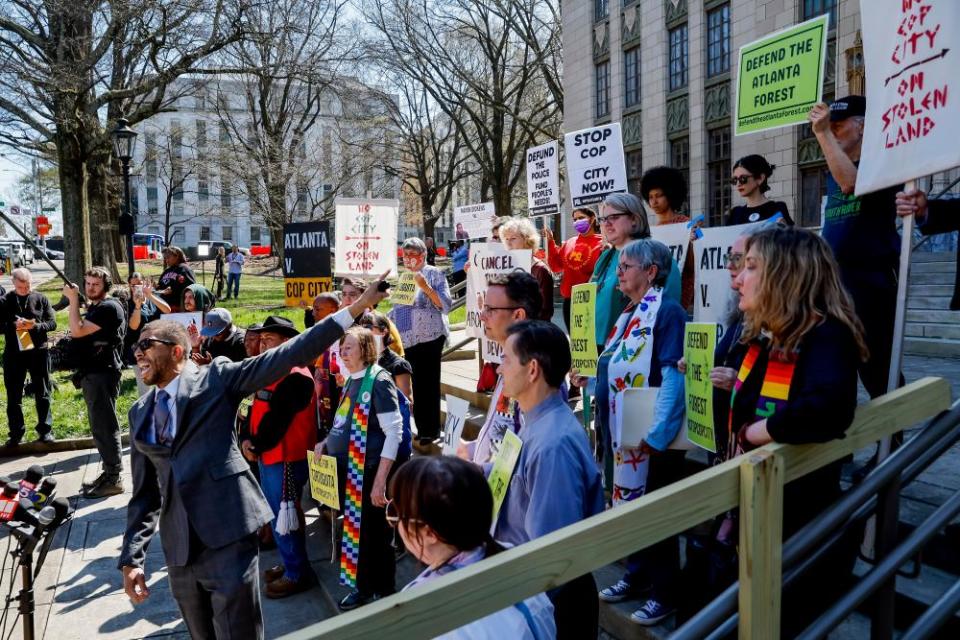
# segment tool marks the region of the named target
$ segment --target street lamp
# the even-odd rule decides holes
[[[115,154],[121,163],[124,186],[124,209],[119,221],[119,227],[120,233],[126,236],[128,271],[128,279],[135,272],[134,254],[134,242],[135,222],[131,208],[130,181],[130,162],[132,158],[137,133],[129,127],[128,119],[120,118],[112,134]]]

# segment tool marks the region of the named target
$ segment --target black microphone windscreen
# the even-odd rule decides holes
[[[35,464],[30,466],[24,474],[24,480],[35,485],[39,483],[43,477],[44,473],[43,467]]]
[[[52,477],[45,477],[43,481],[40,486],[40,491],[43,493],[48,494],[52,493],[52,490],[56,488],[57,484],[56,478]]]
[[[11,499],[18,495],[19,491],[19,484],[14,482],[10,482],[6,484],[5,483],[2,493],[5,498]]]

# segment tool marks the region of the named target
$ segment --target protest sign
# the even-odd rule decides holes
[[[485,202],[485,203],[466,205],[454,208],[454,218],[456,239],[482,239],[492,236],[492,221],[496,216],[494,202]]]
[[[446,419],[443,431],[443,455],[454,456],[458,447],[469,407],[469,401],[446,393]]]
[[[337,198],[335,202],[336,210],[336,276],[354,275],[363,277],[378,276],[389,270],[391,276],[397,276],[397,233],[399,202],[395,200],[374,200]]]
[[[336,459],[332,456],[317,456],[314,451],[307,450],[307,456],[311,494],[316,501],[335,510],[340,511],[337,467]]]
[[[741,225],[703,228],[701,237],[693,242],[695,272],[694,321],[702,323],[715,322],[720,324],[722,337],[723,325],[730,304],[731,294],[731,278],[726,262],[726,257],[736,239],[746,233],[759,223]]]
[[[828,14],[821,16],[779,31],[740,47],[737,79],[735,129],[736,135],[778,128],[807,122],[808,111],[821,100],[825,67],[828,26]]]
[[[481,340],[481,356],[484,362],[490,362],[496,364],[502,363],[502,357],[503,351],[500,345],[484,336]]]
[[[956,94],[960,59],[960,4],[954,0],[933,0],[907,2],[902,0],[861,0],[861,15],[865,66],[868,70],[866,89],[866,110],[861,159],[858,169],[855,193],[861,195],[919,177],[960,166],[960,146],[952,142],[960,138],[960,104],[955,95],[952,101],[947,100],[951,83]]]
[[[652,239],[661,242],[669,248],[674,258],[682,271],[684,262],[690,242],[691,229],[686,222],[672,224],[652,226],[650,230]]]
[[[508,429],[504,434],[502,442],[494,460],[493,465],[488,477],[488,481],[494,499],[493,510],[493,522],[491,531],[495,528],[500,510],[504,499],[522,447],[522,441],[514,432]]]
[[[555,214],[559,212],[560,201],[558,160],[559,156],[557,141],[551,141],[545,144],[527,150],[527,185],[528,207],[531,216]]]
[[[579,375],[589,377],[595,377],[597,364],[597,349],[595,331],[595,318],[597,283],[586,283],[572,287],[571,298],[570,332],[572,368],[577,370]]]
[[[164,320],[171,320],[180,324],[188,329],[191,325],[195,326],[199,331],[202,327],[202,322],[203,314],[200,312],[180,312],[176,313],[169,313],[162,316]]]
[[[529,272],[532,265],[532,252],[528,250],[509,250],[499,243],[472,243],[470,248],[466,295],[466,331],[469,336],[483,338],[483,330],[480,318],[480,312],[487,286],[487,277],[496,274],[505,274],[519,269]],[[486,344],[483,354],[496,357],[497,349]]]
[[[390,300],[393,305],[412,305],[418,289],[415,279],[415,273],[407,271],[401,274],[398,283],[390,291]]]
[[[285,306],[297,306],[302,302],[310,305],[317,295],[323,292],[330,291],[332,283],[330,246],[329,237],[329,221],[316,221],[312,222],[284,224],[283,229],[283,270],[285,289]]]
[[[574,207],[601,202],[605,196],[614,193],[627,191],[627,181],[620,123],[612,123],[565,134],[566,164],[572,202]]]
[[[717,338],[717,323],[692,323],[688,322],[685,329],[684,348],[684,357],[686,364],[685,384],[686,404],[686,433],[688,441],[711,452],[716,452],[713,411],[713,388],[709,375],[714,363],[714,356]]]

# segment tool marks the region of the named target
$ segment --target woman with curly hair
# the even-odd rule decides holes
[[[648,169],[641,178],[641,196],[656,216],[656,226],[690,222],[690,217],[680,213],[687,198],[687,186],[682,172],[672,167],[661,166]],[[696,232],[692,232],[681,273],[681,304],[688,313],[692,313],[694,297],[694,258],[692,248],[692,241]]]

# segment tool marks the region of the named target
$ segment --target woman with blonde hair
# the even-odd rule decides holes
[[[515,250],[529,249],[534,253],[539,245],[539,235],[533,223],[529,218],[519,217],[514,217],[506,220],[499,228],[499,236],[502,242],[508,249]],[[539,315],[536,319],[551,321],[554,312],[553,295],[554,283],[553,276],[548,266],[541,260],[535,257],[532,261],[531,274],[537,279],[541,295],[541,305]]]
[[[728,426],[729,457],[771,442],[798,444],[819,443],[841,438],[853,419],[857,402],[857,366],[869,357],[861,325],[849,296],[841,284],[838,266],[826,241],[806,229],[777,227],[759,232],[747,239],[743,268],[736,280],[744,316],[741,342],[748,348],[734,383]],[[840,583],[852,567],[855,553],[840,544],[792,586],[793,597],[785,593],[784,622],[788,629],[804,629],[806,620],[834,596],[829,587]],[[783,539],[789,538],[840,496],[840,460],[789,483],[784,490]],[[727,528],[732,543],[737,534],[734,522],[718,533],[718,538]]]

